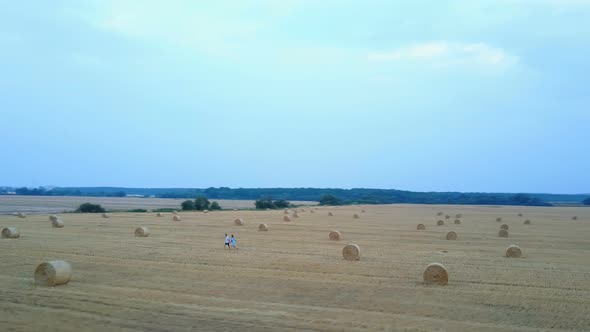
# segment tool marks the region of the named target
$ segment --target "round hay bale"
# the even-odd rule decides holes
[[[50,261],[41,264],[36,267],[34,274],[34,279],[36,284],[46,286],[52,287],[54,286],[68,283],[71,279],[72,270],[70,264],[64,261]]]
[[[499,237],[508,237],[509,235],[508,231],[504,229],[501,229],[498,234]]]
[[[456,214],[455,218],[458,219],[462,218],[462,214]]]
[[[523,214],[519,212],[518,215],[520,217],[524,216],[523,215]]]
[[[531,223],[532,222],[528,219],[524,221],[525,226],[526,225],[530,225]]]
[[[206,209],[202,211],[204,212],[202,213],[207,213],[210,211]]]
[[[578,220],[578,218],[579,217],[576,216],[572,217],[572,220]]]
[[[425,230],[426,228],[424,224],[418,224],[417,226],[417,230]]]
[[[510,245],[506,250],[506,254],[505,252],[506,257],[513,258],[520,258],[522,255],[522,251],[520,247],[516,245]]]
[[[442,212],[439,212],[435,215],[440,216],[441,216],[445,213]]]
[[[108,213],[102,213],[102,218],[109,218],[110,217]]]
[[[13,227],[6,227],[8,228],[3,228],[1,234],[3,238],[18,238],[20,237],[20,233],[17,228]]]
[[[352,261],[359,260],[360,258],[360,249],[358,245],[354,244],[348,244],[343,248],[342,253],[344,259],[347,260]]]
[[[329,239],[333,241],[339,241],[341,238],[341,233],[339,231],[333,230],[335,231],[330,231],[329,235]]]
[[[234,220],[234,224],[238,226],[243,226],[244,224],[244,220],[241,218],[237,218]]]
[[[162,217],[163,216],[162,213],[159,212],[155,215],[158,217]]]
[[[288,215],[289,214],[289,210],[288,209],[284,209],[284,210],[283,214]]]
[[[449,215],[445,215],[445,219],[448,219],[446,220],[451,219],[451,216]]]
[[[366,210],[362,209],[361,212],[362,213],[366,213]]]
[[[353,214],[353,219],[359,219],[360,218],[358,214],[354,213],[356,214]]]
[[[425,284],[434,285],[448,285],[448,273],[446,268],[442,264],[438,263],[430,263],[426,268],[423,274],[423,279]]]
[[[20,218],[26,218],[26,215],[20,212],[16,215]]]
[[[299,214],[296,212],[294,212],[293,215],[294,218],[299,218]]]
[[[335,215],[331,212],[328,212],[328,216],[333,216]]]
[[[288,222],[292,221],[291,220],[291,218],[287,215],[286,214],[283,218],[283,221]]]
[[[52,227],[55,228],[63,228],[64,226],[64,224],[62,220],[61,219],[57,219],[52,221]]]
[[[454,224],[461,224],[461,220],[459,219],[455,219],[454,222]]]
[[[445,224],[444,220],[438,220],[437,222],[437,226],[441,226]]]
[[[263,224],[259,224],[258,229],[260,231],[268,231],[268,229],[269,229],[267,224],[261,223]]]
[[[509,226],[506,224],[502,224],[500,227],[500,229],[507,230],[509,230]]]
[[[173,213],[172,214],[176,215],[179,213],[175,210],[171,212]]]
[[[53,222],[54,221],[58,220],[58,217],[54,215],[50,215],[49,218],[49,220]]]
[[[179,215],[173,215],[173,221],[181,221],[181,219]]]
[[[496,217],[496,222],[501,222],[502,220],[501,216],[500,218],[499,216],[497,219]]]
[[[311,209],[310,212],[311,213],[315,213],[315,210]]]
[[[148,228],[146,227],[140,227],[136,228],[134,233],[135,237],[148,237],[150,233]]]
[[[446,239],[449,240],[457,240],[457,233],[453,231],[451,231],[446,234]]]

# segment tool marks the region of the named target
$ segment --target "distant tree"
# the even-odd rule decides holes
[[[322,205],[342,205],[343,203],[343,201],[334,195],[327,194],[320,197],[319,204]]]
[[[87,213],[103,213],[107,211],[102,207],[102,206],[98,204],[85,203],[80,205],[76,211],[76,212]]]
[[[275,207],[280,209],[281,208],[285,208],[289,207],[290,204],[291,203],[285,200],[281,199],[282,200],[277,200],[273,202]]]
[[[210,203],[208,199],[204,196],[200,196],[195,199],[194,208],[196,210],[200,211],[204,210],[208,210],[210,206]]]
[[[255,201],[255,205],[256,209],[274,209],[275,207],[271,197],[264,197],[266,198],[262,198]]]
[[[113,193],[113,196],[116,197],[125,197],[126,195],[127,194],[123,191],[120,191]]]
[[[590,205],[590,197],[589,197],[585,199],[584,199],[582,203],[585,205]]]
[[[182,202],[181,205],[182,210],[186,211],[195,210],[195,202],[192,200],[186,200]]]
[[[213,201],[211,204],[210,209],[213,210],[221,210],[221,206],[219,205],[217,201]]]

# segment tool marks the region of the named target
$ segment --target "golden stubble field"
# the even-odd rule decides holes
[[[312,214],[309,209],[291,222],[282,221],[284,211],[230,211],[205,213],[181,213],[182,221],[172,221],[172,215],[119,213],[105,220],[98,214],[63,214],[65,229],[52,228],[47,215],[34,215],[23,218],[0,216],[0,227],[19,227],[20,239],[0,239],[0,330],[5,331],[270,331],[293,330],[358,331],[489,331],[590,330],[590,209],[572,208],[385,205],[381,206],[319,208]],[[73,277],[69,284],[50,288],[33,285],[33,272],[38,263],[56,259],[69,261],[73,269]],[[450,277],[448,286],[429,286],[422,283],[423,269],[431,262],[440,262],[447,267]],[[341,250],[349,241],[361,247],[361,260],[353,262],[343,260]],[[436,226],[438,210],[450,215],[463,214],[461,225],[454,225],[450,219],[445,226]],[[237,236],[239,250],[227,251],[223,246],[224,232]],[[524,258],[505,258],[504,251],[512,243],[523,248]],[[499,238],[497,216],[510,226],[510,238]],[[146,238],[134,238],[134,229],[146,225],[152,234]],[[343,241],[329,241],[328,232],[333,229],[342,231]],[[458,232],[458,241],[444,240],[449,230]],[[269,232],[258,232],[259,223],[269,224]],[[233,219],[244,218],[245,226],[234,226]],[[417,223],[424,223],[427,230],[416,230]],[[525,219],[531,219],[532,225],[523,225]],[[358,213],[361,219],[352,219],[353,213]]]

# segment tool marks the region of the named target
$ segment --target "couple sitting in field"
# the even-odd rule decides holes
[[[225,243],[224,248],[227,247],[230,249],[232,247],[236,249],[238,249],[236,245],[236,239],[232,233],[231,237],[226,234],[225,235]],[[230,246],[231,243],[231,247]]]

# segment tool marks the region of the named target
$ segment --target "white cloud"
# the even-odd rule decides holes
[[[367,59],[372,62],[413,61],[429,62],[434,64],[441,65],[478,64],[483,65],[511,65],[518,62],[518,57],[510,54],[500,48],[493,47],[484,43],[454,43],[443,41],[438,41],[411,45],[386,52],[370,52]]]

